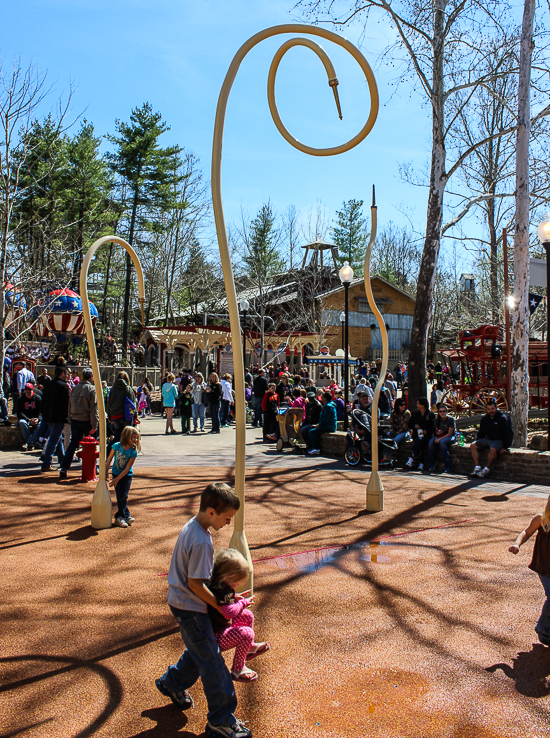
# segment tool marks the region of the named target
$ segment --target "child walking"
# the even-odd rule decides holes
[[[218,608],[208,606],[208,612],[212,621],[215,637],[222,652],[235,648],[235,653],[231,673],[233,680],[240,682],[251,682],[257,680],[257,674],[244,663],[269,650],[270,646],[267,642],[255,643],[253,626],[254,622],[253,613],[248,609],[254,600],[254,596],[246,598],[242,596],[238,599],[234,590],[246,582],[250,573],[248,563],[242,554],[236,550],[230,548],[219,551],[215,556],[211,579],[208,586],[218,603]]]
[[[550,646],[550,498],[549,496],[544,512],[535,516],[526,529],[521,532],[513,545],[509,547],[509,551],[514,554],[518,553],[521,546],[537,531],[537,536],[534,544],[532,560],[528,567],[539,575],[546,597],[541,613],[535,628],[539,640],[543,645]]]
[[[117,511],[114,522],[117,527],[126,528],[134,522],[135,518],[131,515],[127,505],[128,496],[133,476],[133,465],[138,453],[141,449],[139,432],[133,426],[126,426],[121,433],[120,441],[112,445],[107,461],[107,471],[113,462],[110,486],[115,488],[117,503]]]
[[[186,435],[190,434],[191,424],[191,420],[193,413],[193,409],[194,399],[191,393],[191,384],[188,384],[186,388],[178,396],[177,404],[181,418],[181,432]]]
[[[212,538],[209,529],[219,530],[230,523],[240,506],[240,499],[226,483],[216,482],[208,485],[201,495],[199,512],[181,530],[173,552],[168,577],[169,588],[167,598],[171,611],[178,623],[186,649],[176,664],[169,666],[166,672],[155,681],[157,689],[183,710],[193,707],[193,700],[187,691],[200,677],[208,704],[208,714],[205,732],[208,736],[228,738],[251,738],[252,732],[233,716],[237,703],[233,682],[219,648],[207,610],[207,606],[218,608],[216,599],[205,583],[211,576],[214,557]],[[234,595],[237,602],[241,595]]]

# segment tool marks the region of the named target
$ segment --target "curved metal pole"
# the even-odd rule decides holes
[[[282,57],[291,47],[299,45],[306,46],[314,51],[324,64],[340,115],[340,109],[337,91],[337,81],[332,64],[325,51],[312,41],[297,37],[284,43],[274,57],[268,76],[268,103],[275,124],[282,136],[293,146],[304,153],[316,156],[326,156],[340,154],[356,146],[368,135],[376,120],[379,104],[376,82],[372,71],[366,59],[353,44],[331,31],[314,26],[295,24],[286,24],[268,28],[251,37],[238,51],[230,65],[221,89],[217,107],[213,140],[211,183],[214,215],[225,284],[233,347],[241,335],[241,330],[233,272],[228,245],[221,193],[221,167],[223,134],[228,97],[241,63],[249,51],[264,39],[285,33],[306,33],[332,41],[349,52],[358,63],[366,76],[371,100],[371,110],[368,120],[360,132],[348,142],[337,147],[318,149],[303,144],[292,136],[284,126],[277,111],[274,88],[277,69]],[[252,572],[252,562],[244,530],[245,456],[246,441],[244,367],[241,351],[234,351],[236,432],[235,475],[235,490],[241,500],[241,507],[234,519],[234,531],[230,544],[245,556]],[[245,588],[252,587],[252,574]]]
[[[131,246],[124,240],[117,236],[105,236],[95,241],[85,255],[80,274],[80,292],[82,301],[86,335],[96,391],[99,417],[100,451],[99,461],[100,465],[99,480],[92,499],[91,514],[91,526],[97,529],[110,528],[112,519],[112,508],[111,499],[106,480],[107,473],[106,464],[106,414],[101,382],[101,377],[97,354],[88,298],[87,282],[89,265],[97,249],[106,243],[111,242],[117,243],[126,249],[133,261],[138,276],[138,290],[143,322],[143,308],[145,296],[143,272],[137,255]]]
[[[384,487],[378,471],[378,408],[380,392],[385,380],[388,363],[388,337],[383,317],[376,304],[372,290],[370,274],[370,264],[372,252],[376,240],[377,224],[377,208],[375,204],[373,187],[373,204],[371,208],[371,233],[369,243],[366,251],[364,265],[364,278],[366,294],[369,305],[378,323],[381,334],[383,355],[380,376],[375,388],[371,409],[371,458],[372,462],[371,473],[366,490],[366,510],[374,512],[382,511],[384,507]]]

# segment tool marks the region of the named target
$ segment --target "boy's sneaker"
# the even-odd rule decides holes
[[[135,520],[135,518],[133,516],[129,515],[125,518],[127,524],[130,526]]]
[[[419,472],[424,470],[424,466],[423,463],[419,463],[417,468]]]
[[[206,735],[216,738],[221,735],[224,738],[251,738],[252,734],[251,730],[246,727],[239,719],[231,726],[219,725],[214,725],[209,722],[207,724],[205,730]]]
[[[129,527],[128,524],[124,518],[115,518],[114,523],[114,525],[122,528],[126,528]]]
[[[404,467],[411,468],[413,467],[413,459],[411,456],[406,463]]]
[[[477,476],[480,478],[482,478],[486,477],[490,474],[490,470],[488,467],[484,467],[483,469],[477,472]]]
[[[61,468],[59,471],[59,478],[62,479],[67,479],[67,472],[66,470]]]
[[[170,699],[177,706],[183,710],[191,709],[194,705],[194,702],[191,696],[186,690],[172,691],[165,686],[160,678],[155,680],[155,684],[157,688],[162,694]]]
[[[318,449],[312,449],[308,451],[308,455],[320,455],[320,450]]]
[[[476,465],[472,471],[469,475],[470,476],[478,476],[478,474],[481,470],[481,467],[477,465]]]

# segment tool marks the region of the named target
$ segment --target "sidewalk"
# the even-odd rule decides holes
[[[272,650],[253,663],[260,676],[255,685],[236,685],[239,701],[238,716],[248,721],[256,738],[442,738],[543,738],[550,731],[550,651],[537,643],[533,628],[543,600],[542,586],[528,567],[532,542],[517,557],[507,553],[509,543],[543,503],[521,489],[505,494],[482,485],[470,487],[453,478],[385,475],[386,508],[383,513],[364,515],[366,475],[305,460],[309,467],[251,466],[247,479],[246,532],[255,564],[256,628],[259,639],[271,641]],[[15,477],[0,484],[3,591],[0,619],[0,735],[39,738],[168,738],[201,736],[207,710],[199,683],[192,689],[196,707],[184,715],[156,691],[153,680],[180,655],[181,641],[165,602],[166,578],[171,552],[180,527],[197,508],[198,492],[212,479],[232,481],[231,468],[220,465],[153,467],[140,456],[128,504],[137,522],[128,530],[93,531],[89,526],[89,505],[94,485],[57,481],[56,475]],[[214,536],[216,545],[227,545],[232,531],[224,529]]]

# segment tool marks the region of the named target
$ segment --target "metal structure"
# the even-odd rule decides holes
[[[106,243],[113,242],[123,246],[131,257],[136,269],[138,284],[138,290],[143,322],[143,309],[145,297],[143,272],[137,255],[131,246],[119,236],[105,236],[95,241],[85,255],[80,274],[80,290],[82,298],[82,310],[88,347],[96,392],[99,417],[100,453],[99,457],[100,467],[99,479],[92,499],[91,512],[91,525],[96,529],[110,528],[112,520],[112,506],[110,494],[107,486],[106,449],[106,415],[101,380],[101,375],[97,355],[90,305],[88,298],[87,283],[89,265],[97,249]]]
[[[286,24],[268,28],[256,34],[243,44],[232,61],[223,83],[218,102],[214,129],[211,180],[214,215],[225,284],[232,337],[241,336],[238,304],[228,243],[221,194],[221,165],[224,124],[229,95],[240,65],[250,50],[267,38],[287,33],[305,33],[329,40],[346,50],[357,62],[365,75],[371,99],[370,114],[362,130],[346,143],[334,147],[319,149],[303,144],[291,135],[280,118],[275,99],[275,81],[279,64],[288,50],[296,46],[304,46],[312,50],[324,65],[328,78],[328,83],[333,91],[339,116],[342,117],[337,89],[338,81],[332,64],[326,52],[317,44],[306,38],[293,38],[283,43],[275,54],[270,67],[268,78],[268,103],[273,120],[281,135],[295,148],[304,153],[315,156],[327,156],[341,154],[355,147],[369,134],[378,116],[379,101],[377,87],[373,72],[366,59],[352,43],[333,32],[320,27],[296,24]],[[245,457],[246,431],[244,369],[241,352],[234,350],[236,431],[235,474],[235,490],[241,500],[241,507],[234,519],[234,531],[230,544],[246,557],[252,572],[252,563],[244,529]],[[249,588],[253,581],[252,574],[244,588]]]

